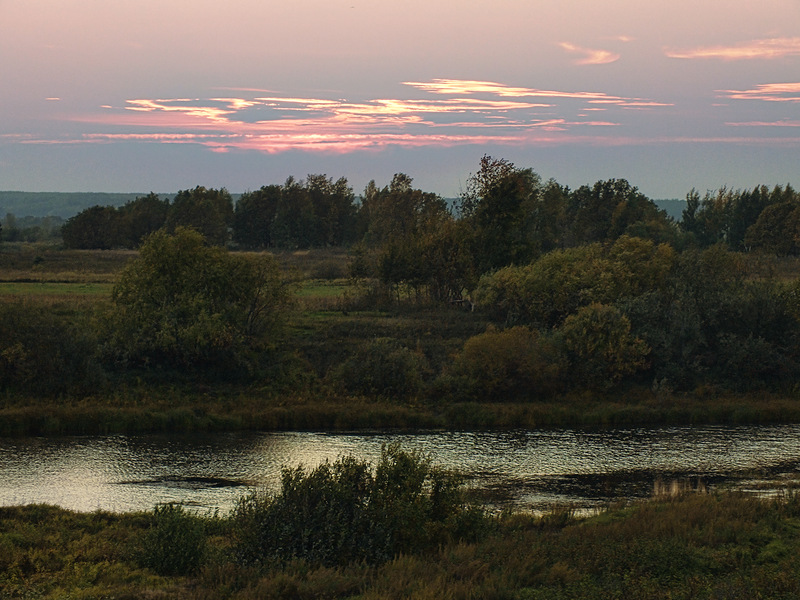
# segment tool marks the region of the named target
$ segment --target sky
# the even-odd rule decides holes
[[[86,192],[173,192],[201,185],[241,192],[311,174],[345,177],[359,194],[370,179],[383,187],[398,171],[413,177],[414,186],[449,197],[459,196],[484,155],[502,158],[573,188],[605,179],[625,178],[652,199],[685,197],[692,187],[700,191],[791,183],[800,189],[800,0],[224,0],[0,0],[0,190]]]

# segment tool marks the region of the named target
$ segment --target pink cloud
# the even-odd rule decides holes
[[[713,46],[701,47],[683,50],[665,49],[666,56],[673,58],[691,59],[702,58],[708,58],[728,60],[769,59],[782,58],[786,56],[800,55],[800,37],[792,38],[774,38],[754,40],[731,46]]]
[[[607,129],[621,126],[612,118],[594,119],[573,105],[578,102],[587,110],[604,110],[665,106],[650,100],[610,95],[602,92],[542,90],[482,81],[437,79],[427,82],[405,82],[420,94],[415,98],[380,98],[359,102],[337,99],[263,94],[264,90],[254,90],[258,95],[223,95],[210,98],[140,98],[129,100],[121,107],[106,105],[95,113],[72,116],[71,121],[91,124],[94,131],[76,137],[51,140],[29,138],[28,143],[65,143],[98,144],[130,142],[201,145],[215,152],[243,151],[282,152],[290,149],[299,150],[341,152],[378,149],[393,146],[405,147],[450,146],[472,144],[533,144],[572,143],[575,130]],[[578,139],[598,144],[604,136],[584,136]],[[591,103],[601,103],[603,108],[593,108]],[[102,128],[114,128],[110,133]]]
[[[791,127],[789,128],[800,127],[800,120],[782,120],[780,121],[761,121],[739,122],[727,122],[725,125],[737,127]]]
[[[449,79],[434,79],[428,82],[404,82],[404,84],[430,93],[441,94],[469,94],[486,93],[506,97],[532,97],[592,100],[594,99],[612,101],[621,101],[630,100],[623,97],[613,96],[600,92],[568,92],[530,88],[512,87],[493,82]]]
[[[730,99],[745,100],[757,100],[773,102],[800,102],[800,83],[774,83],[772,84],[761,84],[750,90],[717,90],[722,96]]]
[[[566,42],[558,44],[568,52],[580,56],[573,61],[578,65],[599,65],[613,63],[620,59],[620,55],[616,53],[607,50],[586,48]]]

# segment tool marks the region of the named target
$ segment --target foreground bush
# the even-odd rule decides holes
[[[154,508],[153,519],[150,529],[145,534],[139,554],[139,561],[143,566],[151,569],[161,575],[184,575],[196,571],[204,557],[206,546],[206,536],[202,520],[186,512],[181,505],[167,504]]]
[[[75,513],[48,506],[0,507],[0,598],[172,598],[181,600],[354,598],[373,600],[392,598],[515,599],[709,599],[735,598],[792,599],[800,597],[800,572],[798,568],[800,503],[795,493],[771,500],[735,493],[683,495],[613,508],[582,520],[565,509],[540,518],[522,514],[501,516],[489,533],[475,541],[455,541],[401,555],[377,567],[355,562],[331,568],[297,560],[262,569],[231,562],[227,551],[235,523],[211,517],[205,520],[210,550],[193,576],[159,576],[131,561],[129,548],[147,534],[150,516],[141,514]],[[295,522],[286,514],[287,524]]]
[[[383,563],[399,554],[424,552],[450,540],[476,537],[486,523],[482,511],[465,504],[457,477],[433,467],[428,460],[393,446],[384,448],[380,462],[374,471],[368,463],[351,457],[344,457],[331,464],[327,462],[308,472],[301,467],[283,470],[281,491],[276,495],[253,494],[241,500],[233,515],[236,555],[242,563],[269,565],[300,559],[314,565],[333,566],[363,561],[374,564]]]

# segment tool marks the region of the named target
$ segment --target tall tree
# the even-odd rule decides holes
[[[82,211],[65,222],[61,231],[63,241],[66,247],[78,249],[110,249],[115,246],[121,246],[125,244],[117,243],[118,215],[115,208],[111,206],[93,206]]]
[[[479,270],[483,272],[512,264],[524,264],[534,257],[536,244],[532,237],[530,214],[535,213],[535,207],[542,189],[540,177],[530,169],[519,169],[507,160],[484,156],[481,160],[479,171],[469,178],[466,192],[462,195],[459,210],[461,216],[471,224],[474,232],[475,255]]]
[[[171,232],[178,227],[187,227],[197,230],[211,244],[222,246],[226,245],[230,238],[230,228],[233,218],[233,203],[231,195],[225,188],[217,189],[198,186],[193,189],[179,191],[170,208],[167,218],[167,225]]]
[[[308,248],[314,246],[315,228],[315,220],[314,207],[304,184],[289,176],[282,189],[280,199],[278,203],[272,229],[272,240],[276,246],[286,248]]]
[[[353,231],[355,215],[355,197],[352,189],[345,178],[341,178],[335,182],[324,175],[308,175],[305,184],[305,188],[309,196],[315,217],[315,227],[313,245],[318,246],[341,246],[347,241],[353,241]]]
[[[274,243],[272,231],[273,225],[282,193],[282,187],[278,185],[263,186],[258,190],[244,193],[237,202],[234,210],[233,225],[233,240],[242,247],[253,249],[262,249],[272,247]]]
[[[653,202],[625,179],[611,179],[597,182],[591,187],[584,185],[570,194],[567,212],[570,229],[570,245],[576,245],[595,242],[611,241],[629,232],[632,227],[651,222],[667,222],[668,218],[665,212],[661,211]]]
[[[165,225],[169,209],[169,201],[160,199],[158,195],[152,192],[146,196],[136,198],[118,209],[119,217],[119,242],[126,247],[135,248],[139,246],[144,238]]]

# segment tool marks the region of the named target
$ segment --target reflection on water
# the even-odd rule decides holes
[[[383,444],[397,442],[403,449],[424,452],[439,465],[466,473],[471,485],[493,504],[539,508],[566,503],[588,507],[620,498],[646,497],[669,489],[673,481],[687,482],[691,486],[714,486],[727,481],[800,476],[800,425],[780,426],[710,427],[645,429],[516,431],[508,432],[443,432],[410,434],[258,433],[0,439],[0,505],[48,503],[82,511],[99,509],[117,511],[147,510],[162,502],[182,502],[206,510],[228,511],[242,495],[252,488],[277,489],[282,467],[303,464],[310,467],[342,455],[352,455],[377,463]]]

